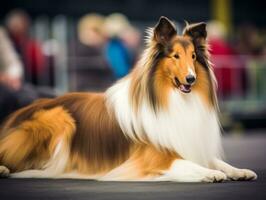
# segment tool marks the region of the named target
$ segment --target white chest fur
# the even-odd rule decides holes
[[[218,120],[215,112],[206,107],[198,95],[194,93],[187,94],[183,94],[178,91],[172,91],[169,100],[169,109],[160,111],[155,115],[149,110],[149,107],[144,105],[142,108],[141,115],[143,127],[149,138],[153,143],[173,150],[183,157],[185,159],[193,161],[204,166],[208,165],[209,161],[216,157],[220,157],[220,132]]]
[[[148,137],[149,139],[154,145],[172,150],[176,152],[185,159],[195,162],[203,166],[207,166],[210,161],[215,158],[220,157],[221,146],[220,139],[220,132],[219,123],[215,111],[205,106],[200,97],[195,93],[183,94],[176,90],[174,90],[170,93],[168,110],[159,110],[156,114],[147,103],[143,102],[139,112],[136,116],[129,103],[129,95],[128,91],[129,85],[129,81],[124,81],[113,86],[107,93],[109,101],[114,109],[116,117],[124,133],[132,139]]]

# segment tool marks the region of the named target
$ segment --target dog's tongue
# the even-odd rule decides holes
[[[185,85],[181,84],[180,86],[180,90],[185,93],[189,93],[191,90],[191,86],[189,85]]]

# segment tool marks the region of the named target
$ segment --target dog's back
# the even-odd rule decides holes
[[[129,143],[114,119],[111,112],[107,110],[103,94],[87,93],[72,93],[53,99],[48,99],[40,100],[27,107],[21,109],[10,116],[8,120],[4,123],[1,131],[0,148],[0,163],[8,167],[13,172],[31,169],[44,169],[48,164],[51,169],[56,168],[63,170],[74,170],[90,174],[100,173],[111,169],[120,164],[127,158],[129,149]],[[59,163],[53,163],[52,158],[55,157],[64,157],[64,160]]]

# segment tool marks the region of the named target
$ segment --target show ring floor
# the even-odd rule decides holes
[[[101,199],[128,200],[149,199],[153,200],[184,199],[209,200],[219,199],[223,200],[238,199],[244,200],[245,199],[253,200],[260,199],[266,200],[266,131],[264,134],[248,133],[244,136],[225,136],[223,140],[226,157],[230,164],[243,168],[249,168],[256,171],[258,175],[258,180],[254,181],[247,181],[237,182],[229,181],[221,183],[184,183],[162,182],[150,182],[146,183],[140,182],[100,182],[88,180],[59,180],[37,179],[0,179],[0,200],[12,199],[21,200],[21,199],[30,200],[34,199],[39,200],[47,199],[66,200],[76,200],[87,199],[97,200]]]

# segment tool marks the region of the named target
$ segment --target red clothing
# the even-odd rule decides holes
[[[35,74],[40,74],[43,72],[45,65],[45,58],[44,56],[40,45],[37,41],[33,40],[28,40],[26,43],[24,50],[25,49],[24,55],[25,55],[26,68],[27,66],[29,71],[30,70]]]
[[[36,40],[30,38],[26,36],[21,35],[17,36],[11,35],[11,39],[12,39],[18,53],[20,55],[24,65],[25,71],[25,76],[26,82],[29,82],[34,84],[38,84],[38,81],[42,75],[45,69],[46,64],[45,61],[45,57],[42,51],[40,43]]]
[[[218,94],[223,97],[226,97],[234,95],[243,94],[243,80],[244,72],[243,64],[239,56],[236,55],[231,47],[224,40],[220,39],[213,39],[209,41],[209,42],[211,50],[210,51],[212,56],[211,60],[214,65],[214,71],[216,75],[218,83]]]
[[[233,50],[232,49],[224,40],[218,39],[213,39],[209,41],[210,47],[211,47],[210,52],[213,55],[230,55],[234,54]]]

